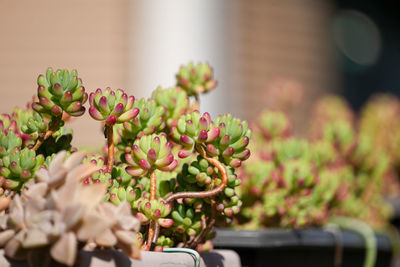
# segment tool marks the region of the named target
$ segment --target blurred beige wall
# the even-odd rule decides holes
[[[129,76],[127,55],[129,47],[127,34],[128,30],[129,4],[128,0],[70,0],[66,1],[46,0],[35,1],[27,0],[10,1],[0,0],[0,85],[0,113],[8,112],[17,105],[22,106],[35,94],[37,89],[36,80],[38,74],[45,72],[47,67],[77,69],[87,91],[92,91],[99,87],[128,88]],[[105,140],[100,131],[100,124],[89,117],[87,112],[83,117],[71,123],[75,133],[74,144],[84,144],[93,145]]]
[[[335,63],[331,37],[331,21],[333,8],[333,1],[325,0],[249,0],[245,1],[234,1],[236,13],[232,26],[238,29],[233,39],[232,75],[237,81],[236,95],[243,103],[240,116],[253,121],[263,108],[271,105],[277,99],[269,99],[272,95],[269,91],[271,85],[278,80],[288,80],[294,84],[298,83],[298,88],[303,87],[303,96],[298,106],[293,109],[295,128],[302,132],[306,130],[311,107],[313,102],[324,93],[336,91],[339,81],[339,77]],[[298,94],[294,94],[290,97],[297,98]]]

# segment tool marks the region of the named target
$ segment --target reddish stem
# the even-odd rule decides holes
[[[157,225],[158,224],[154,221],[151,221],[150,224],[149,228],[147,244],[150,246],[150,251],[152,246],[152,245],[154,237],[155,238],[159,238],[155,236]],[[156,198],[156,179],[155,170],[151,170],[150,181],[150,200],[152,200]]]
[[[150,200],[152,200],[156,198],[156,179],[155,170],[153,170],[151,171],[150,182]]]
[[[53,122],[47,131],[44,136],[40,136],[39,138],[32,149],[35,151],[37,151],[43,142],[51,136],[56,131],[60,128],[60,125],[62,120],[62,116],[57,116],[59,117],[53,117],[52,120],[54,120]]]
[[[212,197],[222,192],[226,186],[227,185],[228,177],[227,171],[225,167],[221,162],[216,159],[208,157],[204,149],[200,144],[196,144],[196,149],[202,157],[206,159],[209,163],[217,167],[222,176],[221,183],[219,186],[213,189],[208,191],[194,192],[180,192],[173,194],[166,198],[165,202],[168,203],[172,202],[174,200],[181,198],[203,198]]]
[[[107,142],[108,150],[108,164],[107,162],[108,171],[111,173],[114,162],[114,151],[113,132],[113,126],[111,125],[105,125],[106,131]]]
[[[150,251],[154,250],[155,247],[157,242],[160,231],[160,226],[156,221],[154,224],[154,236],[152,242],[150,246]]]

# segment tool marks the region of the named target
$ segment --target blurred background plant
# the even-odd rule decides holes
[[[255,134],[251,147],[253,151],[253,158],[241,169],[240,176],[242,183],[240,188],[243,205],[242,211],[234,223],[241,227],[252,229],[267,227],[299,228],[326,225],[333,217],[340,216],[355,218],[366,222],[375,230],[388,229],[390,220],[393,215],[393,208],[386,200],[399,197],[400,182],[398,172],[396,141],[400,132],[397,128],[397,114],[400,100],[392,95],[379,95],[371,99],[359,114],[355,114],[344,99],[330,94],[316,102],[310,124],[308,138],[300,138],[290,134],[291,125],[290,120],[283,112],[265,110],[253,126]]]

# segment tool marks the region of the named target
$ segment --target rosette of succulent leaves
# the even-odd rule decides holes
[[[85,246],[105,248],[119,248],[127,255],[133,258],[140,259],[140,254],[136,234],[140,227],[140,222],[133,214],[129,203],[125,201],[118,206],[104,201],[104,193],[107,187],[106,183],[98,183],[91,186],[84,186],[83,180],[97,171],[99,167],[91,163],[80,164],[85,154],[81,152],[76,152],[67,157],[67,153],[63,151],[55,155],[49,165],[48,169],[42,168],[36,172],[36,178],[27,183],[20,193],[12,199],[7,212],[3,211],[0,215],[0,226],[2,230],[0,234],[0,247],[3,251],[3,255],[16,260],[27,260],[30,266],[51,266],[56,262],[72,267],[79,257],[79,250]],[[4,264],[7,260],[3,257],[0,261]]]
[[[343,109],[344,114],[336,114],[338,107],[347,107],[347,104],[338,98],[331,100],[323,100],[317,104],[324,103],[325,109],[319,109],[325,114],[319,114],[320,130],[315,126],[311,129],[319,134],[312,139],[304,140],[288,135],[289,123],[283,113],[279,114],[275,111],[264,111],[257,125],[257,144],[251,144],[254,156],[242,169],[243,182],[240,190],[243,203],[242,211],[237,218],[239,224],[247,228],[274,227],[291,227],[298,228],[310,226],[320,226],[325,224],[334,216],[348,216],[365,221],[375,229],[382,228],[387,225],[390,211],[382,196],[382,177],[390,171],[389,161],[385,155],[374,151],[368,139],[359,137],[351,120],[355,116],[347,109]]]

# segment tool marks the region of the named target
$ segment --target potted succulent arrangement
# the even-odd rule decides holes
[[[376,233],[391,231],[389,221],[391,214],[391,207],[385,200],[383,196],[387,194],[384,180],[391,179],[393,168],[392,160],[386,151],[379,148],[373,135],[366,129],[368,124],[374,123],[367,116],[365,111],[359,121],[355,121],[355,116],[345,101],[338,97],[330,96],[318,101],[314,109],[310,135],[307,140],[292,136],[293,128],[288,118],[283,112],[267,110],[262,113],[253,127],[254,133],[253,141],[250,145],[253,152],[252,159],[241,168],[239,177],[243,180],[239,191],[243,202],[240,214],[236,216],[231,224],[236,230],[220,229],[214,242],[214,246],[234,249],[239,253],[244,266],[263,266],[267,259],[270,266],[390,266],[394,246],[389,236]],[[289,254],[294,257],[284,257]]]
[[[198,111],[199,95],[213,89],[217,84],[213,77],[212,69],[206,64],[189,64],[181,67],[178,73],[176,86],[164,89],[160,87],[153,92],[151,98],[137,100],[120,89],[98,89],[91,93],[87,93],[76,71],[46,69],[45,75],[39,75],[37,95],[24,109],[16,109],[10,114],[0,115],[0,211],[0,235],[1,261],[3,265],[16,260],[24,260],[31,266],[43,266],[59,263],[69,266],[85,262],[84,255],[88,251],[101,255],[117,249],[132,259],[153,258],[155,252],[189,252],[198,257],[197,251],[203,252],[212,250],[213,227],[217,221],[228,221],[240,211],[241,201],[236,192],[241,181],[236,174],[236,169],[251,155],[248,146],[251,134],[246,122],[227,114],[212,119],[207,112],[202,114]],[[90,117],[101,122],[107,143],[98,153],[86,154],[71,146],[73,133],[64,126],[67,122],[84,114],[88,100]],[[152,257],[146,257],[146,250]]]

